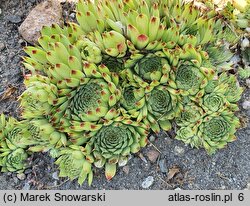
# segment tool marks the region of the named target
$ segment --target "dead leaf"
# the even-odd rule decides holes
[[[168,181],[173,178],[176,174],[180,172],[180,169],[176,166],[172,166],[174,167],[170,168],[167,176],[167,181]]]
[[[0,99],[0,100],[4,100],[12,97],[12,96],[15,92],[17,89],[17,88],[11,85],[8,86],[8,87]]]

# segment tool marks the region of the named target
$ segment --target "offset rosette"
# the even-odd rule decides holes
[[[222,108],[220,108],[220,112],[221,111],[226,108],[227,108],[231,111],[237,111],[238,109],[237,102],[241,97],[242,91],[243,93],[243,88],[239,86],[237,79],[234,75],[228,74],[225,72],[217,76],[215,80],[210,80],[205,88],[205,92],[207,93],[207,96],[214,96],[215,94],[220,95],[223,100],[224,104]],[[219,107],[219,106],[220,105],[216,106]]]
[[[122,92],[121,105],[124,109],[121,109],[123,115],[127,115],[131,118],[136,118],[137,121],[142,121],[155,132],[158,133],[161,128],[168,131],[171,127],[170,120],[179,115],[182,105],[180,104],[180,100],[179,91],[173,89],[168,86],[162,86],[158,81],[153,81],[149,84],[138,77],[139,76],[134,75],[132,80],[129,78],[133,76],[126,76],[130,80],[128,85],[134,85],[132,86],[125,86]]]
[[[52,108],[51,103],[49,103],[50,97],[49,99],[49,94],[53,91],[57,91],[57,89],[55,85],[51,84],[49,78],[41,75],[36,74],[38,75],[27,75],[25,78],[24,83],[29,86],[22,94],[20,97],[20,104],[22,111],[22,117],[27,119],[34,118],[43,118],[49,114]]]
[[[27,125],[27,128],[26,128],[30,135],[29,140],[29,146],[28,151],[35,152],[43,152],[48,151],[52,149],[56,149],[67,146],[67,138],[66,134],[58,131],[52,125],[47,119],[31,119],[31,120],[23,122]]]
[[[243,88],[239,86],[239,82],[237,80],[236,76],[231,74],[228,74],[224,72],[220,75],[218,80],[220,85],[222,83],[227,85],[228,86],[224,94],[225,95],[227,100],[231,103],[235,103],[239,101],[241,97],[242,91],[243,93]]]
[[[88,61],[88,62],[97,64],[101,62],[102,58],[101,50],[100,49],[95,43],[90,41],[89,39],[85,38],[81,39],[76,42],[76,47],[79,49],[82,59]]]
[[[205,118],[199,128],[199,132],[198,133],[199,137],[203,139],[203,146],[207,151],[210,154],[212,154],[218,149],[224,148],[227,144],[229,142],[236,140],[236,138],[234,134],[235,133],[237,128],[239,128],[240,124],[239,119],[231,113],[227,112],[223,112],[220,116],[214,116],[212,115]]]
[[[102,127],[90,140],[93,147],[93,154],[95,158],[94,166],[99,167],[103,167],[105,164],[105,170],[106,178],[110,180],[114,176],[116,172],[117,165],[122,166],[127,163],[129,154],[133,153],[137,153],[141,147],[144,147],[147,143],[147,134],[148,134],[146,126],[140,123],[131,121],[132,120],[127,120],[123,118],[119,118],[120,121],[113,122],[113,123]]]
[[[180,114],[180,116],[176,118],[176,122],[178,126],[184,127],[193,124],[191,125],[199,124],[199,121],[200,123],[202,119],[205,114],[205,113],[202,108],[193,103],[189,102],[191,103],[186,104],[183,108]]]
[[[202,147],[202,140],[198,137],[197,132],[197,127],[191,126],[183,126],[185,127],[181,127],[177,132],[175,139],[183,141],[185,144],[189,144],[192,147],[198,148]]]
[[[96,31],[102,33],[103,31],[113,29],[122,33],[122,25],[121,21],[124,17],[123,2],[119,1],[113,1],[115,0],[109,1],[95,1],[95,3],[88,1],[80,0],[78,4],[77,5],[77,9],[76,18],[82,30],[85,35],[90,36]]]
[[[27,166],[25,162],[28,157],[28,153],[24,150],[26,149],[28,144],[29,144],[29,134],[25,129],[25,125],[19,124],[15,119],[10,117],[7,120],[3,114],[1,115],[0,124],[0,161],[1,171],[4,172],[10,171],[13,172],[22,172],[26,167]]]
[[[201,67],[197,67],[190,62],[186,62],[182,63],[182,61],[177,68],[176,71],[171,73],[171,78],[175,83],[176,84],[172,83],[171,86],[175,87],[175,89],[179,89],[181,94],[185,96],[190,95],[190,96],[194,96],[198,98],[202,97],[204,93],[204,88],[213,77],[215,72],[212,69],[208,68]]]
[[[18,122],[15,118],[9,117],[8,119],[3,115],[5,114],[1,114],[0,118],[0,142],[2,147],[11,148],[9,149],[13,148],[14,149],[18,147],[23,148],[25,149],[29,143],[29,139],[28,139],[30,135],[26,130],[27,124],[26,124],[23,122]]]
[[[9,172],[7,171],[14,172],[22,172],[27,167],[26,162],[28,155],[25,150],[21,148],[17,148],[13,150],[2,149],[2,147],[0,150],[2,154],[0,156],[0,166],[2,167],[1,172]]]
[[[202,106],[206,113],[209,114],[213,113],[214,112],[221,112],[230,107],[230,103],[229,103],[224,95],[225,91],[226,91],[226,87],[223,87],[223,85],[221,85],[217,87],[212,93],[204,95],[204,96],[202,99]],[[235,106],[237,107],[236,104]]]
[[[182,107],[180,103],[180,100],[178,95],[178,91],[173,90],[165,86],[160,85],[155,87],[152,91],[146,94],[146,103],[148,112],[147,116],[147,120],[145,120],[150,126],[154,132],[158,133],[160,129],[161,128],[165,130],[169,130],[171,128],[171,124],[169,120],[171,120],[175,117],[179,115]]]
[[[136,78],[140,78],[145,81],[149,82],[156,81],[162,84],[166,84],[169,78],[170,66],[163,52],[158,52],[154,53],[145,55],[139,53],[133,54],[130,57],[125,63],[125,68],[129,68],[123,72],[125,72],[125,76],[131,81],[137,81]],[[136,77],[135,75],[139,76],[140,77]]]
[[[100,33],[96,31],[95,34],[94,42],[97,44],[104,54],[106,53],[108,55],[112,57],[116,57],[118,58],[123,57],[126,55],[127,49],[126,38],[120,33],[113,30],[111,31],[106,31],[101,34]]]
[[[128,117],[136,118],[139,122],[145,117],[147,116],[147,110],[145,102],[146,100],[145,96],[145,92],[144,88],[140,88],[138,85],[132,86],[128,84],[127,84],[123,86],[121,101],[121,110],[124,116],[128,115]]]
[[[68,177],[72,180],[77,178],[78,179],[78,183],[81,184],[87,179],[88,180],[88,184],[91,185],[93,179],[92,164],[94,160],[93,156],[91,155],[90,154],[90,148],[88,147],[84,147],[80,146],[70,145],[69,147],[61,149],[58,153],[58,158],[55,163],[59,166],[60,173],[59,174],[60,177]]]
[[[182,140],[186,143],[191,145],[192,147],[196,147],[198,148],[203,147],[210,154],[214,154],[217,149],[221,149],[225,147],[227,143],[235,140],[236,138],[234,134],[237,128],[239,128],[240,124],[239,120],[232,112],[224,111],[219,115],[215,114],[215,113],[204,117],[199,123],[195,125],[195,126],[191,124],[187,126],[180,128],[177,133],[176,139]]]
[[[44,72],[46,74],[49,69],[51,69],[51,66],[57,64],[62,63],[67,64],[67,59],[71,56],[70,63],[74,68],[76,65],[76,59],[81,57],[80,53],[77,49],[75,45],[77,40],[82,38],[83,32],[78,25],[73,23],[69,23],[68,27],[61,28],[57,25],[53,23],[51,27],[45,26],[41,29],[41,36],[38,40],[40,46],[32,47],[34,46],[28,46],[23,49],[30,57],[23,57],[24,61],[23,63],[26,68],[31,71],[32,74],[40,74]]]

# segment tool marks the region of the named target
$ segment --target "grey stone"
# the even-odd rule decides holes
[[[125,174],[128,174],[129,173],[129,169],[130,169],[128,165],[127,165],[122,168],[122,169]]]
[[[25,173],[26,175],[31,173],[32,171],[32,169],[27,169],[24,171],[24,175]]]
[[[25,183],[24,187],[21,189],[26,190],[30,190],[30,186],[29,183]]]
[[[174,151],[177,155],[183,155],[185,151],[185,149],[179,146],[175,146]]]
[[[142,183],[142,188],[146,189],[150,187],[153,183],[154,181],[154,177],[152,176],[148,176]]]
[[[176,191],[182,190],[182,189],[178,187],[173,190],[177,190]]]
[[[52,174],[52,178],[58,180],[59,180],[58,174],[59,173],[55,172]]]
[[[43,26],[50,26],[53,24],[58,24],[61,26],[63,25],[62,14],[62,8],[59,2],[55,1],[44,1],[36,6],[30,13],[26,19],[24,21],[19,28],[19,32],[24,39],[28,42],[32,44],[35,44],[40,36],[40,32]]]
[[[18,184],[19,180],[17,177],[14,177],[12,178],[14,182],[14,185]]]
[[[3,51],[5,48],[5,44],[1,42],[0,43],[0,51]]]
[[[249,89],[250,87],[250,79],[246,79],[246,84]]]
[[[150,142],[154,142],[156,138],[155,137],[154,135],[150,135],[149,140]]]
[[[249,182],[244,190],[250,190],[250,184]]]
[[[27,176],[23,173],[19,173],[21,174],[17,174],[17,178],[21,180],[24,180],[26,177]]]
[[[168,169],[167,167],[167,163],[166,159],[161,159],[159,162],[159,166],[162,173],[166,173]]]
[[[244,101],[242,104],[242,107],[247,110],[250,109],[250,101],[246,101],[248,100]]]

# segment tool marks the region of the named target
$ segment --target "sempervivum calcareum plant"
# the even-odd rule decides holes
[[[211,154],[235,139],[234,133],[239,126],[239,119],[232,113],[238,110],[237,103],[242,92],[234,75],[225,73],[221,74],[223,62],[227,61],[231,53],[225,53],[225,58],[218,59],[216,55],[212,55],[215,48],[219,48],[224,32],[223,21],[217,18],[214,9],[205,15],[191,3],[186,3],[181,0],[154,1],[144,0],[137,1],[133,0],[98,0],[94,2],[87,0],[80,0],[77,6],[77,12],[76,16],[78,23],[69,23],[64,28],[54,25],[42,29],[38,47],[26,46],[25,51],[29,57],[24,57],[24,65],[28,71],[24,82],[27,88],[20,97],[23,121],[18,123],[19,127],[25,124],[28,136],[28,142],[22,150],[28,149],[29,152],[50,151],[52,156],[57,158],[56,162],[60,170],[60,176],[78,180],[81,185],[87,178],[90,185],[93,178],[92,167],[105,168],[106,179],[111,179],[115,174],[118,166],[122,166],[126,164],[130,155],[137,152],[147,144],[147,135],[151,131],[158,133],[160,129],[170,130],[174,121],[178,125],[177,138],[194,147],[204,148]],[[2,168],[6,168],[6,161],[2,161]],[[220,62],[220,67],[216,68],[216,62]],[[4,143],[1,143],[2,147],[10,147]],[[7,134],[9,129],[2,129]],[[3,152],[2,157],[9,154]]]

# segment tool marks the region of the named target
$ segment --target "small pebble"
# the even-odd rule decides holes
[[[173,190],[175,190],[180,191],[178,190],[182,190],[182,189],[178,187]]]
[[[24,175],[25,173],[26,175],[31,173],[32,171],[32,169],[27,169],[24,171]]]
[[[127,165],[122,168],[122,169],[125,174],[128,174],[129,173],[129,169],[130,169],[128,165]]]
[[[159,166],[162,173],[166,173],[168,169],[167,166],[167,164],[166,159],[161,159],[159,162]]]
[[[148,188],[153,184],[154,180],[153,176],[148,176],[142,183],[142,188],[147,189]]]
[[[243,50],[247,47],[249,47],[250,45],[250,40],[249,42],[248,38],[244,38],[241,43],[241,46]]]
[[[175,146],[174,151],[177,155],[183,155],[185,151],[184,148],[177,146]]]
[[[154,137],[156,136],[152,135],[149,137],[149,141],[152,142],[154,142],[156,138]]]
[[[53,173],[52,174],[52,178],[58,180],[59,180],[58,174],[59,173],[55,172]]]
[[[0,51],[4,50],[5,48],[5,44],[1,42],[0,43]]]
[[[151,150],[146,153],[148,154],[146,154],[149,160],[154,163],[155,161],[156,163],[157,158],[158,158],[160,153],[158,151],[154,150]]]
[[[250,190],[250,184],[249,182],[244,190]]]
[[[0,7],[0,16],[2,13],[2,11]]]
[[[16,24],[21,22],[22,20],[20,16],[14,15],[9,15],[6,17],[6,21],[7,20],[12,23]]]
[[[26,190],[30,190],[30,186],[29,183],[25,183],[24,187],[21,189]]]
[[[250,87],[250,79],[246,79],[246,84],[249,89]]]
[[[19,173],[21,174],[17,174],[17,178],[21,180],[24,180],[26,177],[27,176],[23,173]]]
[[[22,45],[20,44],[24,43],[24,40],[23,39],[19,39],[18,44]]]
[[[72,13],[68,16],[70,16],[70,18],[75,19],[75,13]]]
[[[17,177],[13,177],[13,182],[16,184],[18,184],[19,180]]]
[[[250,109],[250,101],[246,101],[248,100],[244,101],[242,104],[242,107],[247,110]]]

